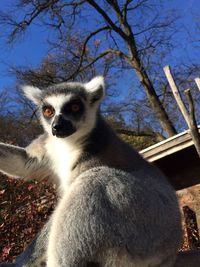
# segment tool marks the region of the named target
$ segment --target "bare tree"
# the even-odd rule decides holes
[[[104,0],[100,1],[90,0],[72,0],[68,1],[60,0],[47,0],[41,1],[25,0],[18,0],[15,5],[23,11],[24,15],[16,17],[13,12],[1,12],[0,17],[0,22],[10,26],[9,42],[13,42],[19,33],[24,33],[27,28],[35,21],[45,24],[45,25],[58,30],[59,35],[58,39],[61,43],[66,40],[66,32],[70,32],[75,36],[79,32],[78,38],[83,38],[82,47],[78,51],[76,46],[71,52],[78,60],[75,70],[73,68],[71,73],[66,80],[74,78],[77,74],[91,66],[103,58],[110,57],[118,59],[118,66],[128,68],[134,70],[147,96],[149,102],[153,111],[156,115],[161,126],[169,137],[175,135],[176,131],[165,110],[148,73],[148,64],[152,56],[160,49],[165,46],[170,44],[172,33],[173,35],[173,27],[176,16],[169,16],[166,11],[166,16],[162,17],[160,15],[154,1],[146,0],[126,0],[122,1],[112,0]],[[90,50],[92,40],[94,49]],[[91,13],[95,15],[91,17]]]

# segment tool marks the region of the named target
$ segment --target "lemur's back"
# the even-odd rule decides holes
[[[80,214],[87,210],[88,201],[85,201],[85,195],[89,196],[89,205],[91,210],[90,217],[94,213],[98,214],[97,218],[89,225],[85,222],[85,227],[95,228],[93,224],[97,223],[102,226],[104,230],[101,234],[104,245],[97,252],[96,256],[101,266],[117,267],[128,266],[132,267],[136,266],[160,266],[161,262],[169,260],[169,265],[175,259],[176,251],[179,246],[181,237],[180,222],[180,215],[178,211],[178,206],[175,194],[171,187],[161,175],[155,179],[153,175],[159,175],[159,173],[148,172],[141,170],[137,170],[130,173],[110,167],[100,166],[102,167],[96,167],[82,173],[77,179],[80,190],[78,194],[82,209],[79,210]],[[174,254],[174,259],[169,257]],[[99,203],[98,208],[95,203]],[[74,202],[73,198],[69,201]],[[126,261],[126,265],[122,264]],[[147,262],[144,265],[143,261]]]

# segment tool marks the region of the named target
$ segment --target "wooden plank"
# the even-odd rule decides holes
[[[152,146],[148,148],[141,151],[140,152],[141,155],[145,158],[151,161],[153,161],[160,158],[170,154],[173,153],[175,153],[180,150],[192,145],[193,144],[190,136],[188,133],[184,133],[186,134],[180,136],[176,138],[171,139],[170,141],[158,143],[157,146]]]
[[[180,146],[176,146],[175,148],[175,146],[171,148],[160,152],[156,154],[154,153],[150,155],[148,154],[142,154],[143,157],[150,162],[153,162],[160,159],[175,153],[177,153],[177,152],[182,150],[188,147],[193,145],[193,143],[191,139],[190,142],[185,143]]]
[[[179,134],[160,142],[147,148],[140,151],[140,154],[146,159],[151,162],[152,162],[164,157],[177,152],[193,145],[193,141],[188,131],[186,131],[184,132]],[[199,130],[200,133],[200,127],[198,130]]]

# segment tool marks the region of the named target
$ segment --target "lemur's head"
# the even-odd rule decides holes
[[[23,86],[22,89],[27,97],[37,105],[39,110],[42,124],[45,130],[51,135],[53,135],[59,138],[65,138],[74,135],[81,136],[90,132],[93,128],[95,124],[98,111],[100,103],[104,95],[104,81],[103,77],[99,76],[86,83],[79,83],[73,82],[56,84],[47,88],[44,90],[40,90],[39,88],[31,86]]]

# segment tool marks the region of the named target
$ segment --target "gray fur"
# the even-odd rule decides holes
[[[85,99],[86,101],[87,96],[86,92],[84,90],[83,84],[79,83],[70,83],[64,82],[62,83],[53,85],[49,87],[44,90],[43,91],[42,95],[42,99],[50,95],[56,95],[63,94],[67,95],[71,93],[72,93],[76,95]]]
[[[102,166],[102,167],[93,168],[78,176],[69,193],[60,202],[54,214],[53,227],[55,231],[53,237],[57,240],[56,245],[57,250],[50,250],[52,256],[56,258],[57,266],[85,266],[84,259],[93,260],[97,260],[101,266],[134,266],[134,260],[139,261],[142,266],[173,266],[174,257],[180,241],[180,219],[175,195],[172,189],[164,179],[159,180],[150,175],[144,170],[140,170],[135,173],[129,173],[119,170]],[[122,262],[118,254],[120,254],[120,250],[124,251],[123,257],[126,261]],[[143,260],[147,261],[146,265],[142,263]],[[165,264],[166,260],[171,263]]]
[[[103,94],[103,83],[102,78],[96,78],[87,84],[79,85],[76,92],[77,83],[63,84],[52,89],[39,102],[38,99],[43,95],[38,88],[32,94],[29,87],[27,96],[40,106],[52,93],[55,98],[60,96],[60,90],[66,90],[64,95],[68,96],[70,87],[70,96],[82,90],[86,97],[84,100],[85,112],[78,122],[76,120],[76,132],[70,136],[63,138],[52,137],[51,129],[54,118],[47,122],[42,119],[46,133],[35,140],[26,149],[0,144],[0,170],[15,177],[24,177],[28,179],[34,177],[55,176],[60,184],[61,197],[50,222],[49,232],[44,230],[24,254],[16,260],[16,266],[31,267],[37,266],[39,259],[46,256],[47,267],[87,267],[91,266],[108,267],[173,267],[181,238],[181,231],[180,214],[175,193],[160,171],[145,161],[139,154],[117,137],[113,131],[101,117],[98,111]],[[75,123],[72,116],[70,122]]]

